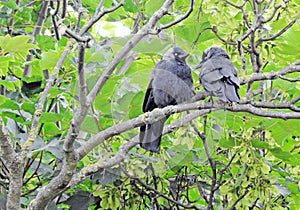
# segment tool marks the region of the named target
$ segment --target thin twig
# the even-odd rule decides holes
[[[81,17],[82,17],[84,12],[84,8],[82,6],[82,0],[78,0],[77,5],[78,11],[78,15],[75,26],[75,32],[78,33],[80,28]]]
[[[274,35],[270,37],[262,38],[261,38],[256,42],[256,46],[257,46],[263,42],[270,41],[275,39],[279,37],[280,36],[295,24],[295,23],[298,19],[296,18],[294,19],[290,22],[290,23],[277,33]]]
[[[39,13],[37,21],[32,35],[32,42],[35,43],[36,43],[35,38],[36,40],[36,36],[40,34],[43,27],[45,21],[47,17],[47,12],[49,4],[49,1],[42,1],[42,5],[40,10]],[[30,65],[25,65],[23,75],[23,77],[27,77],[30,76],[32,68],[32,66]],[[27,55],[26,62],[32,61],[33,59],[33,51],[31,50],[29,55]]]
[[[200,132],[192,121],[190,123],[196,133],[201,139],[203,143],[206,154],[212,170],[212,180],[210,193],[208,201],[208,209],[214,209],[213,205],[214,193],[216,190],[217,181],[217,177],[216,164],[214,159],[213,159],[208,146],[206,137],[207,131],[207,117],[205,114],[203,125],[204,129],[203,133]]]
[[[276,2],[274,2],[274,9],[272,15],[267,19],[262,21],[262,23],[267,23],[271,21],[272,21],[272,20],[277,12],[279,8],[280,10],[281,6],[279,5],[280,6],[276,6]]]
[[[56,21],[56,16],[52,15],[51,18],[53,25],[53,26],[55,37],[58,41],[59,40],[61,39],[58,28],[58,25]]]
[[[67,7],[67,0],[62,0],[62,8],[61,19],[64,19],[66,15]]]
[[[125,0],[121,0],[118,4],[113,7],[108,9],[104,9],[102,13],[96,13],[99,12],[102,6],[101,3],[104,0],[101,0],[100,4],[99,4],[96,12],[95,13],[94,17],[80,30],[79,35],[81,36],[85,33],[96,23],[105,15],[109,13],[111,13],[115,11],[121,7],[125,2]]]
[[[245,191],[233,204],[229,209],[230,210],[232,210],[237,209],[235,207],[238,203],[239,202],[249,193],[249,188],[248,186],[245,190]]]
[[[157,195],[164,198],[172,203],[177,205],[186,209],[200,209],[197,206],[193,205],[186,205],[181,202],[177,201],[173,199],[161,192],[156,189],[145,183],[139,178],[135,176],[130,174],[125,170],[123,170],[123,173],[128,177],[136,181],[141,185],[144,187],[148,190],[150,190],[156,193],[156,195]]]
[[[281,75],[278,76],[278,77],[283,80],[285,80],[291,82],[299,82],[300,80],[300,78],[288,78]]]
[[[194,8],[195,0],[191,0],[189,9],[184,15],[177,19],[167,24],[161,26],[156,30],[160,31],[171,27],[179,23],[180,22],[181,22],[189,16],[192,12]]]

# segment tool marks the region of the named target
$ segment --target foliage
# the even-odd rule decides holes
[[[1,98],[0,102],[1,114],[1,183],[0,208],[4,209],[2,204],[14,196],[8,192],[13,186],[6,142],[9,141],[17,156],[22,157],[19,167],[23,167],[21,194],[15,208],[35,208],[42,194],[42,189],[53,189],[54,194],[49,196],[49,209],[63,208],[68,209],[164,209],[222,209],[300,209],[299,116],[299,69],[275,77],[249,82],[252,77],[280,71],[300,59],[299,50],[300,27],[299,16],[300,1],[210,1],[196,1],[192,13],[184,20],[160,30],[165,25],[184,16],[190,10],[190,1],[176,0],[169,10],[169,14],[163,16],[152,30],[160,33],[148,33],[118,61],[118,56],[136,36],[166,1],[160,0],[125,1],[124,5],[106,13],[86,31],[82,29],[89,24],[94,14],[116,7],[119,2],[105,0],[102,8],[98,9],[99,1],[84,0],[80,1],[61,1],[60,7],[57,1],[0,1],[0,50]],[[184,113],[173,114],[166,123],[174,125],[176,129],[168,128],[170,133],[163,136],[161,152],[153,155],[136,145],[123,155],[124,146],[128,145],[138,133],[137,127],[143,124],[141,107],[152,69],[166,51],[175,44],[189,52],[188,63],[193,70],[193,78],[197,93],[204,91],[198,81],[199,69],[194,69],[201,60],[202,51],[213,45],[222,46],[230,55],[231,59],[238,69],[242,83],[240,93],[244,102],[268,114],[262,115],[246,111],[237,111],[234,106],[228,110],[213,110],[207,115],[200,115],[190,123],[176,127],[176,122],[188,115]],[[93,100],[91,94],[87,96],[88,111],[84,112],[82,92],[85,87],[87,95],[94,91],[96,86],[100,88]],[[295,112],[295,119],[283,119],[282,112]],[[122,123],[132,124],[131,128],[117,130]],[[100,138],[91,150],[83,147]],[[84,62],[84,78],[81,73],[80,62]],[[269,111],[277,112],[277,117],[268,116]],[[55,176],[63,179],[63,183],[56,183]],[[256,30],[249,36],[245,36],[251,28]],[[108,71],[115,62],[114,74]],[[79,55],[82,45],[84,49],[84,57]],[[112,163],[114,156],[121,160]],[[74,136],[72,144],[66,144]],[[102,87],[97,83],[104,80]],[[46,6],[44,19],[42,12]],[[82,78],[87,83],[79,83]],[[139,123],[135,124],[135,119],[140,119]],[[37,115],[40,106],[42,112]],[[9,134],[5,137],[5,128]],[[62,59],[67,51],[66,59]],[[64,8],[63,3],[69,6]]]

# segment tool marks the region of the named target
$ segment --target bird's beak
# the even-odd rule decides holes
[[[189,53],[185,52],[186,53],[180,56],[182,60],[185,60],[189,55]]]

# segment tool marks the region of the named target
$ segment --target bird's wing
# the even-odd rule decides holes
[[[223,66],[220,72],[224,77],[223,79],[225,87],[225,95],[227,100],[231,102],[238,102],[240,101],[240,97],[238,91],[240,84],[238,77],[238,72],[236,68],[232,63],[230,60],[224,59],[223,64]]]
[[[235,86],[239,88],[240,84],[238,77],[238,72],[236,68],[232,63],[230,60],[224,59],[223,64],[223,66],[220,72],[223,76],[227,78],[227,82],[230,84]]]
[[[214,59],[210,59],[202,63],[200,75],[199,79],[201,84],[205,90],[209,92],[211,94],[221,97],[223,94],[223,87],[222,82],[220,82],[224,76],[220,73],[220,70],[222,67],[219,63],[215,61],[216,62],[211,61]]]
[[[223,78],[224,75],[219,71],[222,69],[222,65],[219,61],[218,59],[210,59],[202,63],[201,68],[200,76],[201,80],[204,80],[210,82],[208,83],[213,83]]]
[[[153,109],[157,108],[157,105],[155,103],[153,94],[153,90],[152,85],[153,80],[152,78],[148,86],[144,99],[142,110],[144,112],[152,111]]]
[[[155,66],[151,75],[151,79],[146,92],[142,109],[143,112],[151,111],[156,108],[157,108],[157,104],[155,104],[153,92],[153,81],[159,74],[159,69],[165,69],[167,64],[165,60],[160,60]]]

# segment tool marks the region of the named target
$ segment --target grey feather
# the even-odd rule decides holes
[[[191,74],[191,70],[187,64],[186,64],[185,60],[188,55],[185,51],[180,48],[176,47],[168,50],[161,61],[155,66],[151,75],[151,80],[148,87],[144,100],[143,107],[143,112],[151,111],[156,108],[162,108],[169,105],[174,105],[185,102],[191,99],[194,94],[194,90],[192,78]],[[164,116],[166,117],[152,124],[146,124],[145,126],[141,126],[139,135],[141,147],[149,151],[154,152],[158,152],[160,148],[161,139],[164,123],[169,116]]]
[[[205,50],[203,54],[201,63],[198,67],[202,69],[199,78],[200,82],[206,91],[213,96],[217,96],[221,100],[225,102],[240,102],[240,97],[238,91],[239,91],[240,83],[238,77],[238,72],[236,68],[231,61],[226,51],[221,48],[217,47],[212,47]]]

